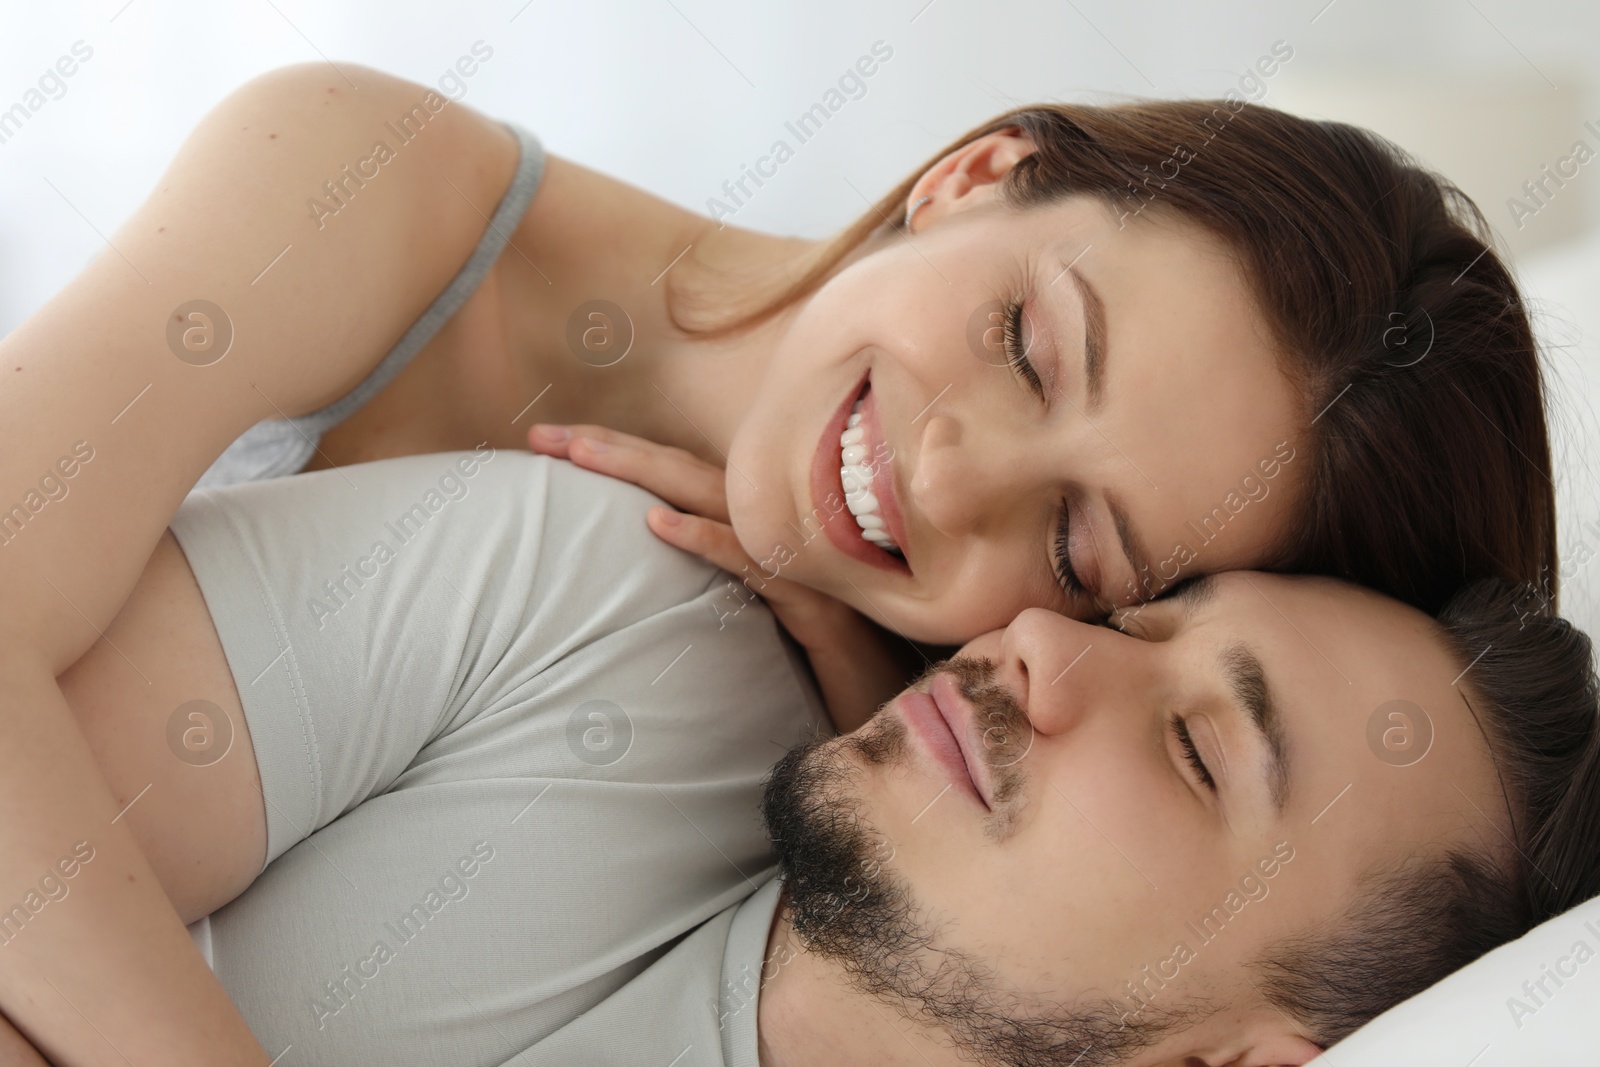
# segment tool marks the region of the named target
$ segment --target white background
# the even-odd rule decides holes
[[[1539,309],[1552,375],[1566,544],[1575,545],[1585,520],[1600,524],[1595,488],[1600,442],[1591,398],[1600,397],[1600,209],[1600,160],[1589,165],[1537,216],[1516,227],[1504,201],[1581,137],[1600,147],[1582,121],[1600,122],[1600,5],[1584,0],[1348,0],[1121,3],[1114,0],[828,0],[762,5],[721,0],[638,0],[604,3],[256,0],[107,0],[90,4],[14,5],[0,19],[0,110],[11,106],[78,39],[95,49],[93,57],[0,150],[0,332],[8,332],[80,269],[153,186],[179,143],[206,110],[247,78],[276,66],[321,59],[365,64],[431,84],[479,39],[495,54],[468,83],[464,104],[531,127],[549,149],[702,212],[723,184],[787,133],[782,126],[815,103],[876,40],[894,49],[859,100],[852,100],[738,211],[739,225],[820,237],[850,221],[872,199],[962,132],[1009,106],[1037,100],[1222,94],[1280,39],[1295,55],[1268,83],[1267,104],[1374,125],[1461,183],[1498,228]],[[1600,566],[1594,561],[1568,584],[1565,611],[1600,634]]]

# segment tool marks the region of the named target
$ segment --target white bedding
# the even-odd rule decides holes
[[[1600,900],[1592,900],[1494,952],[1387,1013],[1313,1062],[1321,1067],[1413,1067],[1418,1064],[1438,1064],[1458,1067],[1508,1067],[1592,1063],[1600,1040]]]

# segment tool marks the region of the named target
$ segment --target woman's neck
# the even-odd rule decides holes
[[[507,348],[508,387],[544,397],[520,422],[596,423],[688,450],[719,465],[766,372],[769,356],[796,308],[792,308],[737,336],[712,341],[688,335],[674,325],[667,306],[670,291],[683,320],[698,325],[720,322],[762,296],[773,294],[817,241],[776,237],[732,226],[719,227],[706,218],[569,161],[551,157],[540,188],[496,268],[503,277]]]
[[[799,303],[734,336],[711,340],[686,334],[668,320],[666,292],[654,307],[660,316],[640,333],[649,351],[626,386],[653,439],[678,445],[719,463],[761,385],[776,346],[799,307]],[[680,320],[692,325],[719,323],[778,292],[785,271],[809,251],[815,242],[774,237],[730,228],[720,231],[707,225],[697,240],[684,240],[672,253],[684,253],[671,270],[674,300],[682,301]]]

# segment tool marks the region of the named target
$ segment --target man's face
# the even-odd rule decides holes
[[[813,952],[838,961],[851,981],[914,1021],[930,1049],[951,1045],[994,1063],[1051,1045],[1096,1044],[1079,1066],[1125,1057],[1154,1064],[1175,1054],[1236,1055],[1241,1006],[1266,1012],[1242,965],[1282,939],[1344,914],[1368,868],[1461,843],[1494,845],[1508,824],[1485,742],[1455,682],[1461,673],[1429,618],[1384,597],[1330,580],[1233,573],[1188,588],[1185,595],[1125,611],[1107,628],[1036,610],[962,648],[954,670],[932,671],[860,730],[792,755],[776,770],[765,813],[783,861],[794,927]]]

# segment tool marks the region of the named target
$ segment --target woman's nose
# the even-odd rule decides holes
[[[1104,669],[1113,652],[1095,647],[1119,636],[1104,628],[1075,620],[1044,609],[1032,608],[1022,611],[1003,633],[1000,657],[1006,674],[1019,680],[1027,714],[1034,728],[1043,735],[1056,735],[1072,728],[1090,709],[1102,705],[1115,695],[1106,690],[1115,673]]]
[[[957,420],[943,415],[933,415],[924,431],[917,466],[908,486],[913,505],[923,518],[942,534],[954,538],[969,534],[985,517],[1004,505],[1006,494],[1014,492],[1018,472],[1016,462],[1009,462],[965,430]]]

